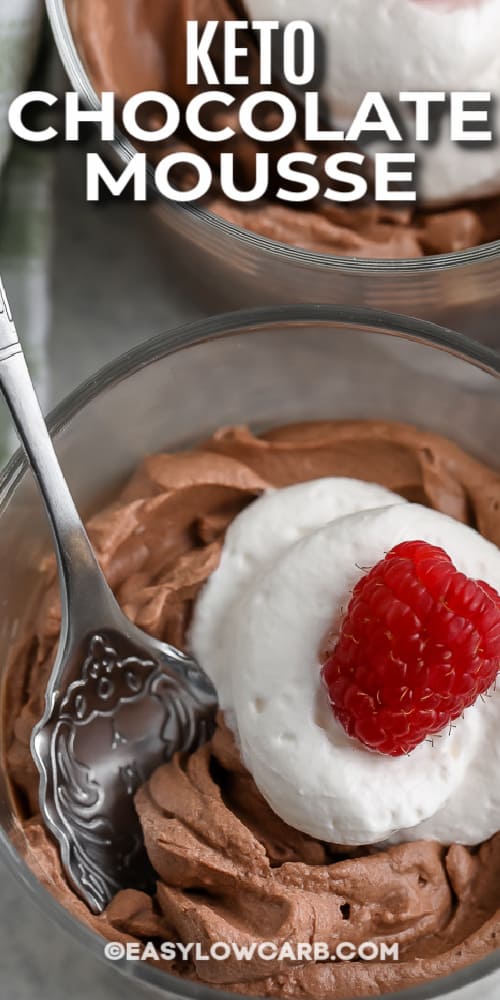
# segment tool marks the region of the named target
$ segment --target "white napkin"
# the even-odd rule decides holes
[[[12,140],[7,118],[9,106],[13,98],[26,89],[38,54],[43,17],[43,0],[0,0],[0,269],[15,316],[20,337],[43,405],[45,401],[47,382],[46,347],[50,303],[48,282],[50,253],[52,156],[46,149]],[[4,460],[17,444],[8,416],[3,406],[0,415],[0,460]]]
[[[4,164],[10,147],[10,139],[7,121],[8,106],[14,97],[23,90],[25,84],[29,77],[37,50],[43,12],[41,0],[1,0],[0,7],[0,170]]]

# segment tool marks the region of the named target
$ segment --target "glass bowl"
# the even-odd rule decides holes
[[[189,446],[223,424],[248,422],[255,431],[291,421],[324,418],[395,418],[447,435],[490,465],[498,462],[498,428],[500,424],[500,359],[495,353],[456,334],[430,324],[395,315],[320,305],[265,309],[216,317],[157,337],[116,360],[74,392],[54,412],[49,420],[62,466],[82,515],[88,515],[115,492],[146,453]],[[51,543],[39,495],[21,453],[16,454],[0,477],[0,598],[0,682],[4,683],[6,658],[20,619],[36,595],[36,569]],[[0,763],[0,853],[37,903],[81,942],[102,958],[103,940],[85,928],[42,887],[22,856],[22,832],[16,819],[2,752]],[[127,975],[135,999],[150,985],[159,997],[223,999],[232,995],[169,976],[144,962],[127,962],[113,966]],[[500,951],[446,978],[393,996],[403,1000],[440,997],[449,989],[465,1000],[464,989],[491,974],[500,989]]]
[[[152,203],[152,210],[165,231],[165,266],[170,267],[173,258],[191,284],[192,294],[206,311],[290,302],[353,304],[386,309],[427,319],[455,329],[492,346],[500,345],[496,313],[500,303],[500,240],[463,251],[412,259],[365,259],[312,252],[267,239],[230,223],[199,205],[171,203],[157,194]],[[99,108],[99,101],[71,30],[71,9],[76,0],[45,0],[58,50],[72,86],[90,107]],[[113,147],[116,156],[123,165],[136,151],[124,135],[119,135]]]

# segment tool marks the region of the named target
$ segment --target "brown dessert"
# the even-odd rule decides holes
[[[16,845],[45,887],[77,917],[111,940],[199,942],[207,950],[213,941],[247,942],[398,942],[400,961],[370,962],[207,961],[161,962],[161,968],[229,990],[255,995],[343,998],[384,993],[449,973],[494,950],[500,930],[500,834],[475,849],[423,841],[388,848],[356,849],[327,845],[289,828],[269,809],[242,763],[222,718],[212,741],[187,759],[176,759],[157,770],[135,797],[149,856],[159,878],[154,898],[130,889],[119,893],[100,917],[92,916],[66,883],[53,841],[41,822],[38,810],[38,778],[29,750],[30,731],[42,712],[44,689],[57,644],[59,617],[55,564],[50,557],[41,568],[36,613],[28,615],[11,658],[3,708],[6,762],[18,818]],[[500,476],[442,437],[401,424],[364,421],[326,421],[278,428],[257,438],[245,427],[223,429],[194,451],[146,457],[117,500],[90,519],[89,530],[103,568],[123,608],[140,627],[176,645],[185,645],[194,601],[206,578],[217,567],[226,528],[239,511],[265,489],[332,474],[378,482],[410,500],[421,502],[472,525],[493,542],[500,543]]]

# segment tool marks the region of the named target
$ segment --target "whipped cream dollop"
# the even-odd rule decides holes
[[[379,485],[341,478],[326,478],[268,492],[243,511],[228,529],[219,566],[199,596],[195,609],[191,638],[194,653],[215,684],[227,721],[235,733],[242,759],[271,808],[289,825],[325,842],[354,845],[425,838],[450,843],[476,844],[500,829],[500,689],[469,708],[450,731],[419,746],[409,756],[391,757],[371,752],[347,734],[333,714],[320,675],[319,651],[327,631],[338,629],[353,587],[365,569],[375,565],[395,544],[416,538],[444,547],[458,570],[500,589],[500,551],[473,529],[439,512],[406,501]]]
[[[338,128],[349,123],[365,94],[370,91],[380,91],[387,98],[397,99],[403,91],[490,92],[498,99],[493,101],[490,118],[494,134],[500,136],[500,0],[375,0],[309,0],[305,13],[303,0],[244,0],[251,19],[277,19],[282,24],[306,18],[321,31],[325,50],[325,64],[319,91],[332,120]],[[438,140],[425,143],[394,143],[392,149],[415,151],[419,165],[418,192],[421,201],[436,205],[498,193],[500,189],[500,141],[458,144],[450,141],[450,115],[445,111],[439,114]],[[397,107],[407,135],[414,135],[413,113],[402,104]],[[377,143],[368,148],[374,151],[390,148]]]

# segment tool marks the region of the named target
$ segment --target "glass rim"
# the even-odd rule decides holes
[[[90,402],[107,388],[127,379],[137,371],[179,350],[188,348],[207,341],[290,324],[309,324],[318,326],[355,327],[358,331],[379,333],[399,339],[404,339],[440,350],[495,377],[500,377],[500,353],[459,332],[426,320],[372,307],[322,304],[264,306],[221,313],[187,322],[149,338],[107,362],[68,393],[45,417],[51,434],[56,435]],[[22,448],[18,448],[0,473],[0,515],[11,489],[15,489],[19,476],[23,475],[27,465]]]
[[[139,370],[179,350],[189,348],[207,341],[284,325],[308,324],[341,328],[353,327],[362,332],[371,331],[437,349],[482,370],[487,374],[500,378],[500,353],[461,333],[430,321],[368,306],[352,306],[321,304],[292,304],[265,306],[224,312],[184,323],[149,338],[107,362],[68,393],[45,417],[51,434],[56,434],[92,400],[106,389],[126,379]],[[22,449],[18,449],[0,472],[0,514],[4,503],[4,491],[6,483],[14,478],[15,471],[27,465]]]
[[[156,192],[160,205],[176,212],[181,212],[211,229],[240,243],[245,247],[257,247],[270,255],[315,268],[369,275],[383,273],[390,276],[400,272],[405,275],[432,271],[445,272],[458,267],[497,259],[500,255],[500,239],[458,251],[444,254],[432,254],[420,257],[402,258],[364,258],[345,255],[329,254],[300,248],[283,242],[271,240],[252,231],[236,225],[200,205],[192,203],[173,203]],[[99,99],[77,50],[66,11],[66,0],[46,0],[46,7],[61,60],[72,84],[82,97],[89,108],[96,110],[100,107]],[[117,129],[115,141],[109,144],[126,164],[138,152],[123,132]],[[153,189],[153,168],[148,166],[148,186]]]
[[[57,434],[96,397],[145,368],[175,353],[213,340],[292,325],[328,326],[347,331],[350,326],[361,332],[370,332],[406,339],[446,352],[496,377],[500,378],[500,355],[462,335],[428,322],[379,310],[322,305],[291,306],[262,308],[229,313],[198,320],[155,336],[109,362],[70,393],[48,416],[47,423],[52,434]],[[104,959],[104,938],[85,925],[64,907],[37,878],[4,830],[0,827],[0,856],[43,911],[95,956]],[[235,1000],[240,995],[218,989],[214,986],[175,976],[144,962],[123,960],[112,964],[117,971],[148,986],[185,1000]],[[500,949],[496,949],[478,961],[459,969],[444,977],[387,995],[396,1000],[436,1000],[448,993],[483,979],[500,968]],[[27,469],[27,461],[19,449],[0,475],[0,520],[5,507]]]

